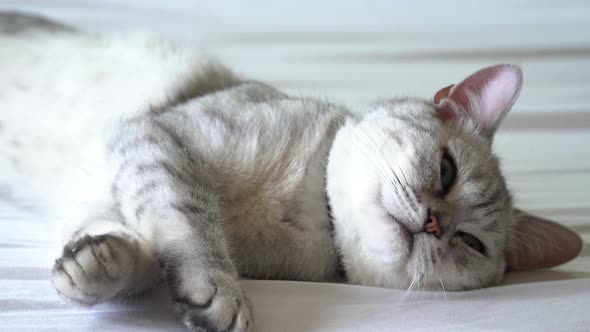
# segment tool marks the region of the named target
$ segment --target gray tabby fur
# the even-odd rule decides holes
[[[505,273],[507,252],[513,244],[518,219],[514,218],[511,198],[491,148],[491,136],[470,119],[447,122],[440,120],[438,105],[419,99],[385,100],[361,115],[322,100],[289,96],[265,84],[242,80],[221,65],[210,62],[195,67],[165,98],[152,96],[152,106],[140,112],[121,114],[108,124],[106,132],[83,149],[93,162],[84,164],[81,157],[76,167],[87,167],[92,179],[66,186],[76,194],[60,196],[66,222],[66,243],[53,269],[53,285],[63,297],[86,306],[139,293],[157,285],[162,277],[169,287],[176,308],[187,327],[197,331],[246,331],[254,329],[250,306],[238,283],[238,277],[318,281],[340,281],[339,264],[343,267],[349,283],[384,287],[459,290],[480,288],[499,282]],[[457,162],[457,181],[448,195],[440,195],[440,160],[445,147]],[[19,171],[7,165],[12,180],[14,191],[43,186],[43,180],[18,177]],[[477,236],[487,248],[485,256],[471,249],[455,235],[458,230]],[[437,237],[422,231],[431,211],[436,211],[444,231]],[[91,48],[94,42],[75,36],[55,43]],[[19,125],[16,116],[6,127]],[[4,40],[9,46],[22,41]],[[66,177],[74,177],[75,171],[66,171]],[[2,153],[11,156],[12,150],[5,148]],[[83,203],[75,206],[73,196]]]

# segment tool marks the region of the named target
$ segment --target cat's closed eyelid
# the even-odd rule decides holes
[[[454,234],[452,240],[456,245],[464,250],[471,255],[480,259],[487,259],[487,248],[485,244],[478,238],[471,234],[458,230]],[[471,241],[478,241],[472,245],[468,244],[466,240]]]

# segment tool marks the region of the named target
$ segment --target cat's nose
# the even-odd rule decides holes
[[[434,234],[437,238],[441,235],[442,231],[442,230],[438,217],[434,214],[429,214],[429,216],[424,225],[424,232],[431,234]]]

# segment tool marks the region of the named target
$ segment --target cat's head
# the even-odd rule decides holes
[[[417,99],[399,99],[385,101],[363,116],[349,119],[336,136],[328,164],[328,193],[333,212],[336,238],[347,274],[351,282],[385,287],[438,289],[459,290],[485,287],[501,280],[506,269],[529,269],[557,265],[575,257],[581,249],[581,238],[566,228],[515,209],[497,160],[491,149],[494,133],[518,96],[522,83],[520,68],[509,65],[497,65],[476,72],[457,85],[444,88],[435,95],[433,102]]]

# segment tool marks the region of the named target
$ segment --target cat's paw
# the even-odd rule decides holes
[[[173,278],[170,284],[175,307],[185,325],[193,331],[222,332],[220,331],[238,332],[252,331],[253,327],[251,313],[248,301],[235,278],[225,274],[209,277],[205,283],[200,278],[181,280]]]
[[[91,305],[111,299],[124,289],[133,271],[136,252],[137,243],[123,235],[105,234],[97,236],[86,235],[75,241],[68,243],[64,248],[62,256],[56,260],[52,273],[52,281],[55,288],[62,297],[86,305]]]

